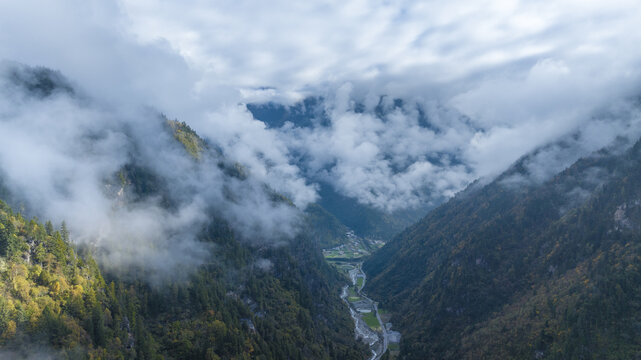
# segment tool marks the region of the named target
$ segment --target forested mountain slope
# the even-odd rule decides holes
[[[403,333],[401,348],[406,359],[548,358],[552,359],[609,358],[634,358],[641,350],[638,330],[641,323],[640,281],[641,249],[641,143],[637,144],[624,153],[606,149],[581,160],[541,185],[528,179],[525,158],[488,185],[473,184],[468,189],[437,209],[389,243],[365,262],[364,267],[371,277],[365,290],[393,310]]]
[[[362,359],[366,349],[354,339],[353,324],[345,305],[338,296],[343,278],[324,261],[313,234],[302,232],[292,238],[262,240],[239,234],[238,228],[222,215],[227,209],[221,204],[206,205],[198,227],[185,233],[161,234],[174,242],[182,241],[179,236],[194,236],[190,246],[206,252],[194,266],[161,262],[153,267],[141,262],[148,258],[141,256],[138,264],[110,264],[118,247],[104,248],[99,241],[74,244],[74,235],[64,227],[58,232],[49,221],[44,226],[37,219],[27,220],[4,203],[0,205],[0,357],[40,359]],[[125,132],[123,138],[129,141],[128,163],[102,180],[101,187],[113,213],[123,209],[141,210],[154,204],[153,213],[167,212],[167,222],[180,217],[186,191],[145,161],[139,150],[143,147]],[[159,152],[168,152],[187,164],[187,170],[206,171],[203,167],[212,165],[221,171],[226,204],[242,201],[241,185],[251,176],[242,165],[225,158],[221,152],[201,138],[186,124],[158,115],[155,119],[164,133],[155,134],[173,139],[166,149],[153,149]],[[48,100],[49,96],[75,96],[76,92],[60,74],[44,68],[20,68],[13,81],[25,90],[30,101]],[[264,185],[258,185],[271,203],[296,210],[290,200]],[[93,133],[81,139],[89,144],[104,135]],[[24,198],[7,189],[1,192],[11,200]],[[175,253],[158,259],[170,261],[185,254]],[[31,201],[23,211],[37,213]],[[173,270],[173,274],[155,271],[164,268]],[[109,239],[125,243],[136,239]],[[156,242],[150,245],[158,247],[165,244]]]
[[[160,287],[151,287],[141,281],[125,281],[114,278],[108,284],[103,278],[99,267],[89,254],[80,257],[69,245],[66,230],[54,231],[50,222],[43,226],[36,219],[26,220],[0,201],[0,292],[0,354],[14,358],[131,359],[174,359],[261,358],[270,359],[293,358],[361,358],[362,350],[352,342],[352,323],[335,294],[338,288],[338,275],[325,264],[315,247],[303,240],[290,248],[264,249],[260,255],[274,260],[273,269],[251,269],[252,252],[235,242],[231,232],[222,233],[216,225],[209,231],[208,240],[225,246],[228,264],[204,266],[186,282],[167,283]],[[230,283],[226,272],[244,271],[234,283]],[[231,263],[244,264],[240,268]]]

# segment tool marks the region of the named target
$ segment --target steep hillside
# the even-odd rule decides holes
[[[0,202],[0,347],[0,354],[9,358],[36,358],[40,357],[57,358],[131,358],[135,355],[134,342],[149,344],[145,339],[148,335],[144,328],[136,328],[136,339],[129,324],[135,319],[126,306],[132,299],[126,291],[116,291],[113,282],[110,288],[105,282],[97,265],[90,256],[79,256],[68,244],[68,233],[64,224],[61,230],[55,230],[49,221],[44,226],[35,219],[27,220],[12,211],[4,202]]]
[[[107,285],[97,264],[89,255],[79,256],[69,245],[64,224],[61,231],[54,231],[50,222],[43,226],[34,219],[28,221],[0,201],[0,334],[0,354],[16,358],[89,358],[104,359],[165,358],[172,359],[263,358],[268,359],[297,358],[301,359],[362,358],[362,350],[353,341],[351,321],[341,303],[335,300],[339,277],[321,258],[316,248],[305,244],[304,239],[291,248],[262,250],[261,255],[275,262],[255,267],[251,252],[236,243],[231,233],[223,234],[214,227],[209,232],[210,240],[226,247],[225,253],[228,264],[205,266],[187,282],[167,283],[160,287],[149,287],[145,282],[114,279]],[[244,271],[231,284],[226,271]]]
[[[365,347],[356,343],[353,336],[352,323],[344,305],[336,295],[343,280],[335,270],[325,263],[317,246],[319,233],[303,234],[278,246],[249,242],[240,238],[229,224],[212,210],[211,219],[199,235],[201,242],[213,244],[216,251],[211,261],[203,265],[186,281],[179,281],[159,287],[146,285],[144,277],[133,282],[138,298],[141,315],[147,319],[146,325],[156,340],[159,354],[176,359],[220,358],[311,359],[361,359]],[[125,195],[133,202],[142,201],[147,197],[160,197],[165,199],[168,207],[174,206],[168,185],[159,183],[156,176],[146,173],[143,166],[133,163],[119,173]],[[167,121],[176,138],[195,161],[200,161],[205,156],[218,157],[218,165],[228,175],[242,182],[247,177],[246,170],[239,164],[229,162],[218,153],[212,152],[199,136],[183,123]],[[285,197],[273,195],[274,202],[288,201]]]
[[[358,236],[387,241],[419,219],[421,216],[427,212],[429,207],[419,209],[407,210],[399,210],[392,213],[388,213],[378,209],[360,203],[354,199],[342,195],[337,192],[328,184],[321,183],[319,194],[321,198],[317,203],[338,219],[343,224],[353,230]]]
[[[311,235],[316,241],[319,247],[324,249],[333,247],[345,243],[346,235],[345,235],[349,228],[341,223],[337,218],[318,204],[312,204],[307,207],[306,212],[307,228]]]
[[[247,212],[232,216],[225,213],[253,194],[266,209],[296,216],[301,212],[284,196],[253,180],[245,167],[227,158],[186,124],[158,115],[149,120],[158,122],[154,137],[169,139],[164,148],[153,148],[153,155],[165,152],[184,170],[172,178],[176,171],[168,165],[154,166],[144,160],[145,144],[138,143],[127,127],[121,130],[116,122],[104,133],[119,132],[128,150],[125,164],[112,173],[100,178],[99,188],[108,204],[108,217],[148,210],[152,215],[167,214],[161,219],[172,223],[192,199],[187,195],[200,187],[221,186],[220,196],[214,192],[210,199],[219,200],[199,207],[196,225],[186,231],[178,226],[158,235],[178,245],[150,241],[138,243],[134,236],[146,234],[121,232],[124,238],[84,239],[74,244],[74,235],[64,226],[57,232],[51,223],[42,226],[37,219],[27,220],[3,202],[0,206],[0,358],[107,359],[362,359],[367,349],[354,339],[353,324],[345,305],[338,296],[344,279],[323,259],[315,236],[326,232],[291,234],[291,229],[272,229],[272,234],[243,231],[242,224],[255,225]],[[21,67],[11,80],[18,89],[16,94],[39,106],[39,101],[76,101],[76,93],[60,74],[46,69]],[[117,247],[128,242],[147,248],[134,249],[133,262],[118,263],[119,258],[132,251]],[[79,135],[79,140],[90,147],[105,134],[95,131]],[[14,193],[17,186],[0,189],[9,199],[25,199],[24,194]],[[199,252],[196,265],[180,262],[188,252]],[[30,199],[22,212],[38,214],[37,203]],[[197,184],[198,177],[206,173],[219,183]],[[112,223],[136,226],[144,221]],[[259,192],[247,195],[242,190]],[[157,262],[152,267],[144,261]]]
[[[365,290],[394,310],[395,318],[403,331],[402,352],[407,359],[512,358],[630,358],[641,349],[641,343],[635,333],[639,324],[639,263],[641,259],[639,211],[641,161],[641,145],[637,144],[625,154],[605,150],[584,159],[542,184],[528,181],[523,159],[507,172],[486,186],[475,184],[401,234],[365,263],[364,268],[371,277]]]

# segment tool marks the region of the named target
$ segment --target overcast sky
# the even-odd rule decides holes
[[[577,157],[599,148],[619,135],[638,136],[638,113],[629,101],[638,94],[641,57],[641,6],[638,1],[358,1],[176,1],[126,0],[0,1],[0,57],[32,65],[42,65],[59,70],[91,96],[117,108],[150,106],[189,123],[200,133],[223,147],[227,154],[249,166],[255,176],[290,196],[300,207],[315,199],[315,181],[330,181],[339,192],[386,211],[424,204],[437,197],[453,195],[476,177],[493,177],[525,153],[572,135],[575,149],[570,156],[548,155],[555,162],[533,161],[532,174],[546,174],[558,170]],[[324,96],[330,127],[268,129],[245,109],[244,103],[272,101],[290,104],[307,96]],[[388,105],[388,115],[380,119],[373,110],[382,95],[405,99],[411,106],[401,109]],[[415,104],[427,111],[434,128],[421,128]],[[355,102],[367,105],[364,113],[354,111]],[[297,162],[292,153],[305,153],[305,161]]]

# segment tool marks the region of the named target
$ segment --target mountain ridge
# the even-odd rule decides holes
[[[597,249],[607,253],[612,251],[604,246],[609,235],[603,228],[607,222],[602,212],[608,211],[610,220],[617,209],[602,203],[632,173],[637,173],[640,143],[638,142],[623,154],[605,150],[584,158],[544,183],[510,188],[506,180],[523,172],[522,161],[484,187],[475,186],[438,208],[390,242],[365,262],[364,268],[371,276],[365,289],[395,311],[403,336],[402,347],[405,358],[491,358],[500,357],[515,358],[535,356],[550,358],[605,354],[623,340],[616,334],[606,334],[613,345],[598,351],[595,346],[584,346],[600,329],[587,326],[592,333],[583,335],[581,344],[576,343],[577,337],[553,335],[540,326],[541,334],[526,328],[521,329],[526,335],[518,337],[495,331],[486,336],[489,325],[505,324],[498,320],[509,318],[507,309],[531,310],[532,302],[519,308],[512,303],[524,298],[527,291],[563,281],[558,277],[580,267],[580,263],[592,257]],[[578,319],[558,319],[562,316],[554,312],[541,321],[534,315],[529,323],[555,324],[559,328],[573,329]],[[592,195],[577,202],[568,200],[568,195],[578,188]],[[573,227],[573,221],[591,213],[592,222]],[[638,344],[620,353],[613,350],[610,358],[635,353]],[[555,300],[565,304],[582,292],[578,290]],[[607,175],[601,181],[594,181],[594,168]],[[618,302],[613,298],[604,296],[602,302]],[[495,344],[483,352],[483,342]],[[513,314],[512,319],[529,322]],[[577,306],[583,309],[588,305],[579,302]],[[554,242],[560,236],[567,241]],[[587,272],[589,278],[597,276]]]

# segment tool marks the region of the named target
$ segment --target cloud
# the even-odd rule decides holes
[[[124,0],[120,3],[129,20],[127,28],[146,44],[165,40],[194,67],[205,69],[213,81],[237,87],[270,86],[285,89],[313,86],[324,83],[373,81],[408,94],[427,85],[442,85],[516,67],[530,66],[542,58],[586,58],[590,62],[614,60],[621,65],[639,54],[632,46],[639,37],[628,30],[639,18],[639,6],[633,1],[612,1],[605,7],[597,2],[566,0],[551,3],[524,1],[473,1],[429,2],[407,1],[393,2],[352,0],[348,1],[314,1],[299,4],[278,0],[267,4],[249,1],[234,2],[226,1],[219,2],[195,1],[186,6],[179,2],[135,1]]]
[[[128,29],[146,44],[164,40],[194,68],[202,70],[202,90],[218,85],[240,88],[244,102],[269,100],[290,105],[305,95],[324,96],[330,128],[299,129],[295,125],[279,130],[281,153],[291,159],[291,152],[305,155],[301,170],[313,181],[328,181],[342,193],[370,205],[387,210],[418,206],[455,193],[476,177],[494,177],[523,155],[595,125],[593,114],[638,90],[640,52],[636,46],[640,35],[629,31],[641,18],[641,8],[634,1],[616,1],[605,7],[597,3],[568,0],[551,3],[521,1],[387,2],[354,1],[328,1],[297,4],[276,1],[265,4],[246,2],[195,2],[187,9],[177,2],[122,1],[122,8],[130,20]],[[383,95],[389,101],[398,97],[427,111],[437,132],[418,127],[415,109],[393,109],[381,120],[373,108]],[[573,156],[549,155],[559,161],[532,173],[550,174],[571,159],[591,152],[596,147],[586,143],[570,151]],[[273,138],[273,130],[253,131],[252,139]],[[613,138],[609,133],[590,138],[595,146]],[[363,103],[367,111],[357,112],[351,104]],[[255,147],[253,141],[240,141],[236,146]]]
[[[0,114],[0,167],[4,184],[18,201],[25,203],[28,212],[58,222],[67,220],[75,242],[91,244],[102,250],[110,268],[128,267],[134,264],[156,269],[159,276],[170,274],[175,264],[201,263],[206,256],[206,247],[194,240],[195,232],[189,228],[203,220],[197,211],[193,211],[194,203],[185,206],[172,214],[153,201],[130,208],[119,205],[118,201],[109,197],[107,192],[108,182],[129,160],[128,152],[132,149],[134,140],[124,130],[124,119],[117,111],[109,112],[78,100],[65,94],[55,94],[46,98],[33,97],[7,79],[7,73],[16,71],[28,74],[32,71],[12,64],[3,64]],[[171,241],[171,233],[181,232],[181,241]]]
[[[309,185],[301,175],[299,168],[290,163],[289,150],[286,144],[279,139],[276,131],[267,129],[264,123],[254,119],[244,106],[235,105],[223,107],[214,112],[208,113],[203,123],[199,124],[199,133],[206,137],[222,148],[227,155],[249,169],[253,177],[267,184],[274,190],[288,196],[297,207],[305,209],[306,205],[317,200],[315,188]]]
[[[0,53],[12,60],[59,69],[96,103],[91,108],[77,106],[61,99],[34,106],[34,114],[49,120],[48,111],[59,116],[60,137],[78,149],[71,151],[40,134],[17,133],[12,146],[44,156],[60,170],[12,167],[14,173],[58,180],[47,184],[14,181],[35,197],[59,192],[79,174],[95,180],[127,161],[125,134],[104,124],[128,124],[149,144],[144,160],[181,164],[176,174],[191,170],[169,151],[158,156],[152,151],[165,145],[143,135],[153,130],[139,110],[141,105],[151,106],[188,123],[232,159],[245,165],[253,175],[253,186],[227,180],[224,186],[252,195],[228,204],[228,218],[249,234],[258,234],[260,228],[291,233],[294,227],[277,225],[290,215],[287,207],[271,208],[259,183],[288,196],[300,209],[317,198],[314,182],[329,182],[340,192],[372,206],[389,211],[441,201],[477,178],[495,176],[525,154],[541,148],[530,164],[532,180],[541,181],[571,161],[627,133],[637,136],[637,116],[627,99],[638,92],[641,35],[633,30],[641,19],[641,7],[632,0],[611,1],[606,7],[598,2],[567,0],[553,2],[509,1],[392,2],[359,0],[291,2],[211,1],[101,1],[41,2],[29,1],[0,3]],[[253,118],[243,104],[273,101],[289,106],[308,96],[323,98],[322,111],[329,122],[315,126],[271,128]],[[220,174],[202,171],[187,181],[169,171],[162,176],[217,201],[225,201],[223,188],[205,189],[202,183],[220,181]],[[86,158],[86,144],[74,137],[78,124],[103,135]],[[80,183],[67,188],[68,196],[101,200],[97,186]],[[64,211],[66,196],[50,201]],[[25,125],[40,129],[29,113]],[[550,146],[562,140],[570,147]],[[5,164],[15,161],[5,154]],[[109,115],[117,108],[119,116]]]
[[[278,129],[278,137],[285,143],[292,153],[300,154],[298,163],[305,171],[305,175],[312,179],[329,183],[345,195],[353,197],[366,204],[388,211],[425,206],[424,202],[452,195],[469,181],[470,171],[462,164],[454,162],[458,152],[457,145],[463,135],[452,128],[445,129],[441,134],[420,124],[421,113],[415,103],[405,107],[384,103],[390,100],[384,97],[381,104],[373,103],[362,111],[357,111],[352,96],[352,84],[346,84],[336,92],[336,97],[325,99],[323,112],[329,117],[329,124],[324,125],[319,122],[313,127],[304,127],[287,124]],[[376,109],[383,111],[385,115],[375,114]]]
[[[242,239],[251,243],[272,244],[292,238],[298,230],[300,210],[286,203],[272,200],[273,192],[259,174],[242,179],[229,176],[218,164],[222,161],[231,162],[216,155],[203,155],[200,161],[194,161],[169,132],[158,113],[143,109],[133,112],[131,108],[123,112],[116,108],[106,107],[77,92],[58,91],[48,92],[38,90],[62,80],[61,76],[47,70],[30,68],[14,63],[3,63],[0,72],[0,172],[3,182],[17,202],[23,202],[30,213],[51,220],[68,223],[74,242],[89,245],[97,249],[97,256],[108,269],[126,273],[133,267],[140,268],[153,281],[184,275],[212,257],[212,245],[199,241],[199,236],[214,216],[225,219]],[[149,196],[137,196],[132,187],[122,183],[117,174],[127,166],[134,166],[149,172],[155,185],[148,185]],[[285,178],[280,180],[283,185],[289,181],[305,189],[293,172],[292,179]],[[303,208],[309,199],[293,197]]]
[[[267,259],[262,258],[255,261],[254,266],[262,271],[266,272],[270,271],[273,267],[273,262],[268,259]]]
[[[54,350],[40,345],[33,345],[28,348],[26,346],[22,348],[18,351],[12,351],[4,350],[0,351],[0,358],[12,359],[19,360],[57,360],[62,357]]]

